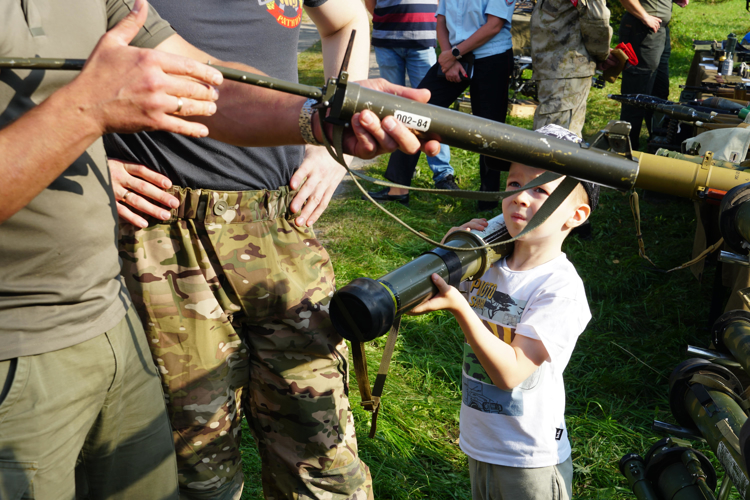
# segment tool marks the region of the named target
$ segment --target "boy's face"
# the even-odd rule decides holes
[[[520,233],[555,189],[563,182],[563,176],[553,181],[532,189],[523,191],[516,195],[505,198],[502,202],[502,210],[507,228],[512,238]],[[580,225],[570,218],[579,219],[582,214],[577,214],[581,204],[574,190],[548,219],[534,231],[522,237],[520,241],[543,240],[550,237],[564,239],[570,229],[575,225]],[[506,190],[510,191],[522,188],[546,171],[517,163],[512,163],[508,174]],[[580,224],[586,220],[589,213],[586,209]],[[588,205],[583,205],[588,209]]]

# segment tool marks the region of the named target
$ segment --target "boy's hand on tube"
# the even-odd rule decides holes
[[[458,309],[461,304],[466,302],[460,292],[454,287],[446,283],[437,273],[433,273],[431,277],[432,282],[438,289],[438,294],[433,297],[426,300],[412,309],[406,314],[413,315],[419,315],[439,310],[448,310],[452,312]]]
[[[470,231],[473,230],[482,232],[488,225],[487,219],[482,218],[474,219],[460,226],[451,228],[446,234],[441,241],[441,244],[444,243],[449,235],[457,231],[464,230]]]

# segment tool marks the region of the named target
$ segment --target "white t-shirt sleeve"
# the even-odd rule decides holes
[[[591,317],[585,295],[579,299],[553,292],[541,292],[538,296],[531,298],[516,328],[515,334],[539,340],[543,343],[548,354],[547,361],[552,362],[559,366],[566,366],[578,337],[584,330]]]

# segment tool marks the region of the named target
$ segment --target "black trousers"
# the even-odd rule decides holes
[[[512,49],[502,53],[475,60],[473,75],[470,80],[455,83],[437,75],[439,62],[430,68],[418,87],[429,89],[432,93],[428,103],[447,108],[470,86],[472,113],[477,116],[505,123],[507,113],[509,80],[513,65]],[[405,185],[410,185],[421,153],[410,155],[397,150],[391,155],[385,176],[389,181]],[[500,191],[500,170],[508,171],[509,162],[491,157],[480,155],[479,165],[480,169],[481,191]]]
[[[621,94],[645,94],[665,99],[669,99],[669,69],[668,65],[671,52],[671,48],[669,26],[662,24],[656,34],[631,14],[627,13],[622,17],[619,31],[620,41],[624,43],[631,43],[638,59],[638,65],[626,68],[623,72]],[[642,123],[645,118],[647,128],[651,134],[651,121],[653,112],[632,106],[622,105],[620,119],[631,123],[630,139],[633,148],[638,150],[638,144]]]

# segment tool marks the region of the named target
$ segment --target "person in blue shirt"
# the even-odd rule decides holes
[[[418,87],[431,90],[431,98],[429,103],[444,107],[449,106],[470,86],[472,114],[504,123],[506,115],[509,79],[513,64],[511,30],[511,20],[516,0],[450,0],[440,2],[437,11],[437,37],[442,51],[436,64],[431,67]],[[420,154],[412,155],[396,152],[391,155],[385,177],[389,181],[404,185],[410,185]],[[479,162],[481,191],[498,191],[500,187],[500,171],[508,170],[509,164],[503,160],[480,155]],[[386,188],[369,194],[379,201],[397,201],[408,206],[409,192],[403,188]],[[480,211],[497,208],[497,201],[480,201],[478,207]],[[472,74],[467,74],[462,63],[473,60]]]

